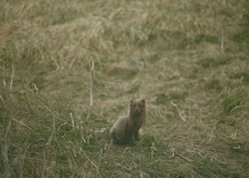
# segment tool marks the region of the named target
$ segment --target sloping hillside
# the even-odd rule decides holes
[[[165,0],[152,1],[148,0],[138,1],[131,0],[83,1],[38,0],[12,1],[2,0],[0,15],[0,136],[1,140],[0,173],[1,177],[82,177],[86,178],[99,177],[139,177],[143,178],[166,177],[245,177],[249,175],[249,57],[249,2],[245,0],[216,0],[210,1],[188,0],[183,1]],[[147,119],[140,141],[133,146],[120,146],[110,144],[109,129],[118,117],[127,113],[130,99],[145,98],[147,103]],[[93,107],[90,106],[90,91],[92,91]]]

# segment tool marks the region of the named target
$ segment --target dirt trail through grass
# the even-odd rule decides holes
[[[142,177],[248,177],[249,155],[249,91],[249,39],[249,3],[245,0],[221,0],[205,1],[191,0],[181,1],[165,0],[149,1],[112,0],[104,1],[97,0],[91,1],[28,0],[24,1],[1,1],[0,24],[0,79],[1,83],[0,102],[0,138],[1,143],[0,176],[5,177]],[[119,146],[110,144],[109,130],[112,124],[119,116],[127,113],[129,101],[132,99],[145,98],[147,103],[147,119],[140,141],[134,146]],[[93,107],[89,107],[89,80],[92,68],[93,98]]]

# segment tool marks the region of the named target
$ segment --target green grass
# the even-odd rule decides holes
[[[215,58],[207,57],[203,59],[202,59],[197,63],[200,65],[204,68],[217,67],[227,64],[229,62],[229,58],[223,57],[223,56],[219,58]]]
[[[221,82],[217,79],[212,79],[210,80],[205,83],[205,87],[207,91],[212,90],[221,91],[222,89]]]
[[[192,37],[192,38],[181,35],[180,37],[180,34],[178,39],[181,41],[178,43],[177,49],[181,50],[185,50],[187,48],[194,47],[192,46],[197,46],[203,43],[208,43],[215,44],[219,43],[219,39],[215,36],[210,35],[202,33],[199,34],[198,34],[194,37]]]
[[[243,15],[243,20],[241,24],[241,26],[245,27],[244,28],[233,36],[233,40],[240,43],[244,43],[248,45],[249,43],[249,41],[247,37],[249,34],[249,13],[247,13]]]
[[[240,97],[232,96],[234,97],[226,97],[223,102],[224,111],[227,113],[230,112],[241,104],[241,100]]]
[[[189,1],[132,1],[128,0],[116,1],[69,1],[27,0],[25,1],[0,1],[0,139],[0,177],[145,177],[247,177],[249,164],[248,153],[249,122],[248,118],[249,102],[248,32],[249,20],[247,0],[222,2],[218,1],[201,2],[197,0]],[[147,117],[140,140],[132,145],[113,145],[110,141],[109,129],[117,118],[128,113],[129,100],[145,98],[147,106]],[[93,106],[89,107],[90,75],[93,61],[95,63],[92,77]]]
[[[149,56],[148,61],[152,63],[154,63],[158,62],[161,58],[161,54],[159,53],[154,53],[156,54],[151,54],[153,55]]]
[[[239,80],[243,83],[248,85],[249,83],[249,72],[245,71],[245,72],[240,71],[240,72],[235,73],[231,75],[231,77],[232,79]]]
[[[196,168],[195,168],[197,172],[199,172],[201,176],[208,177],[216,176],[223,177],[229,177],[227,176],[238,177],[232,172],[228,172],[226,165],[213,161],[212,161],[208,159],[204,159],[196,162]]]
[[[165,104],[169,103],[168,104],[172,101],[179,101],[183,100],[187,97],[188,93],[183,91],[173,91],[167,94],[161,93],[156,95],[156,103],[159,104]]]
[[[201,34],[203,33],[199,34],[198,34],[195,39],[195,41],[197,44],[200,43],[204,42],[211,43],[219,43],[219,39],[215,36],[206,34]]]

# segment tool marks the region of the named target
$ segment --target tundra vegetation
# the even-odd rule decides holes
[[[202,0],[158,0],[154,1],[148,0],[110,0],[104,1],[62,0],[0,0],[0,8],[0,135],[1,146],[0,161],[0,173],[2,177],[125,177],[142,177],[146,178],[163,177],[245,177],[249,175],[249,47],[249,0]],[[129,100],[133,98],[145,98],[147,103],[147,118],[141,139],[133,146],[110,145],[109,129],[118,117],[127,113]]]

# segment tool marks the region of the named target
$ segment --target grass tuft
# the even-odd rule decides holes
[[[233,79],[239,80],[243,83],[248,85],[249,83],[249,73],[247,72],[239,72],[232,74],[231,77]]]
[[[217,79],[210,79],[212,80],[208,80],[205,84],[205,89],[209,90],[213,90],[220,91],[222,90],[221,82]]]
[[[202,66],[204,68],[217,67],[228,64],[228,63],[230,60],[231,59],[224,57],[216,58],[206,57],[208,58],[204,58],[198,61],[198,64]]]
[[[198,44],[204,42],[208,43],[212,43],[216,44],[219,43],[219,38],[217,38],[217,37],[212,35],[204,34],[200,33],[202,34],[198,34],[195,38],[195,42]]]
[[[156,95],[156,103],[159,104],[163,104],[163,105],[171,103],[169,102],[172,101],[184,101],[188,94],[187,92],[183,91],[173,91],[167,94],[163,93],[161,93]]]
[[[235,97],[226,97],[223,102],[224,111],[227,113],[234,111],[232,110],[234,109],[240,105],[241,103],[241,98],[239,97],[233,96]]]

